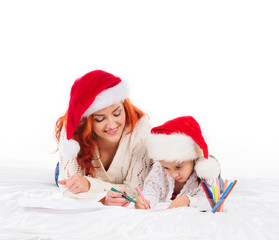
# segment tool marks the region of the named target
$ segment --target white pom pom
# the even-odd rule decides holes
[[[217,160],[213,157],[209,156],[208,159],[202,158],[200,158],[196,161],[195,166],[195,170],[199,178],[210,179],[216,179],[219,175],[221,171],[220,165],[219,164]]]
[[[59,149],[59,153],[62,158],[63,156],[63,159],[72,159],[76,157],[80,150],[80,147],[78,142],[72,139],[68,140],[62,140],[64,141],[60,142]]]

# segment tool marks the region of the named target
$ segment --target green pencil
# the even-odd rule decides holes
[[[115,192],[121,193],[123,195],[121,196],[132,202],[136,203],[136,201],[130,197],[124,194],[118,190],[112,187],[111,190]]]

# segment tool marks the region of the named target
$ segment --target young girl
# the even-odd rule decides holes
[[[142,111],[129,102],[127,87],[120,78],[101,70],[96,70],[86,74],[75,81],[71,89],[69,106],[65,115],[59,118],[56,124],[56,135],[60,156],[57,172],[58,177],[56,177],[61,191],[64,196],[79,199],[100,201],[104,204],[109,205],[127,206],[130,202],[121,196],[122,194],[110,191],[111,187],[118,189],[132,197],[136,197],[135,185],[143,186],[144,180],[149,172],[151,167],[144,140],[146,135],[150,130],[150,126],[149,121]]]
[[[145,181],[144,185],[143,194],[146,199],[145,203],[140,196],[137,198],[135,207],[139,209],[147,209],[154,206],[160,202],[170,202],[168,209],[185,206],[196,207],[198,208],[204,204],[205,195],[200,184],[200,179],[203,178],[208,184],[212,184],[215,179],[220,176],[220,167],[217,161],[214,157],[208,155],[208,148],[203,136],[198,122],[191,116],[184,116],[169,121],[160,126],[153,128],[146,141],[149,157],[155,161],[152,169]]]

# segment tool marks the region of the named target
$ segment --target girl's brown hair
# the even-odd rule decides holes
[[[86,118],[82,118],[75,130],[72,138],[78,142],[80,146],[80,150],[77,156],[77,161],[80,166],[86,170],[86,174],[90,174],[93,178],[95,175],[95,169],[91,162],[93,158],[94,151],[97,147],[100,153],[100,147],[94,136],[92,127],[94,119],[92,114]],[[136,125],[140,118],[142,118],[145,114],[144,112],[136,107],[131,103],[129,99],[125,99],[123,103],[126,115],[126,121],[125,126],[131,128],[127,134],[129,134],[133,132]],[[58,143],[59,142],[63,125],[66,129],[67,112],[56,121],[55,133],[55,137]]]

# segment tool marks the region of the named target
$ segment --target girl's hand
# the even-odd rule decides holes
[[[135,208],[138,209],[148,209],[150,204],[150,201],[148,200],[147,199],[145,203],[140,196],[136,199]]]
[[[170,209],[175,208],[188,206],[190,205],[190,201],[188,197],[189,196],[181,196],[172,201],[168,208],[166,209]]]
[[[113,191],[109,191],[106,196],[104,201],[104,205],[114,206],[118,206],[127,207],[130,203],[130,201],[124,198],[121,193],[118,193]],[[119,190],[124,194],[126,194],[124,189]]]
[[[74,175],[67,179],[61,180],[59,182],[60,185],[65,185],[68,190],[73,193],[76,194],[84,192],[88,192],[88,191],[90,187],[90,182],[84,177],[77,174],[74,174]]]

